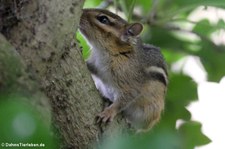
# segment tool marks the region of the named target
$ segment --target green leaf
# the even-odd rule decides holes
[[[222,29],[224,29],[225,27],[225,23],[223,19],[220,19],[217,24],[217,26],[221,28]]]
[[[161,53],[162,52],[165,59],[167,63],[167,64],[171,64],[179,60],[185,56],[187,55],[181,52],[175,51],[173,50],[161,49]]]
[[[167,100],[175,103],[184,106],[188,105],[190,102],[197,99],[197,86],[190,77],[186,76],[182,74],[176,74],[172,73],[174,74],[170,74],[169,79],[169,83],[167,96]]]
[[[217,45],[210,39],[213,32],[214,33],[216,31],[220,31],[220,30],[225,28],[225,24],[223,20],[219,20],[217,24],[215,25],[210,24],[208,20],[204,19],[206,20],[201,20],[201,21],[197,23],[193,29],[193,33],[194,32],[201,37],[201,41],[199,42],[199,46],[201,46],[201,50],[197,51],[195,54],[200,57],[202,63],[207,71],[209,80],[212,81],[219,81],[225,74],[224,64],[225,54],[225,46],[221,45]]]
[[[104,0],[85,0],[84,7],[85,8],[89,8],[98,7],[96,6],[100,5],[100,3]]]
[[[214,33],[215,29],[214,27],[213,29],[208,19],[204,19],[204,20],[199,21],[195,26],[193,29],[193,32],[200,33],[198,34],[205,35],[207,38],[213,31]]]
[[[200,58],[208,74],[208,80],[212,81],[216,81],[216,82],[220,81],[220,80],[225,74],[224,63],[225,65],[225,46],[219,46],[213,45],[205,41],[202,42],[202,47],[203,49],[196,54],[200,57]]]
[[[82,55],[84,59],[87,59],[90,55],[90,50],[89,46],[86,41],[84,37],[82,36],[80,32],[77,32],[76,35],[76,37],[81,46],[82,50]]]
[[[180,133],[184,140],[184,149],[193,149],[194,147],[203,145],[207,144],[211,142],[211,140],[201,132],[201,127],[202,127],[200,123],[199,122],[189,121],[191,122],[187,122],[181,125],[179,129],[179,133]]]
[[[189,121],[191,118],[191,113],[187,110],[185,106],[181,105],[178,102],[177,104],[174,102],[175,103],[168,101],[167,100],[165,105],[166,105],[164,113],[163,112],[161,120],[159,124],[161,126],[173,128],[175,128],[177,120],[181,119],[182,120]]]
[[[210,24],[209,20],[207,19],[203,19],[205,20],[202,20],[198,22],[197,23],[193,29],[192,31],[195,33],[197,33],[201,35],[201,36],[210,37],[210,35],[214,32],[218,30],[223,29],[225,28],[225,27],[224,23],[225,24],[223,20],[217,21],[219,22],[215,25]]]

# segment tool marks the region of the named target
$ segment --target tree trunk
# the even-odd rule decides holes
[[[47,98],[44,94],[40,92],[39,86],[37,84],[32,78],[32,77],[28,75],[26,71],[27,71],[25,66],[21,59],[21,58],[17,52],[4,37],[1,33],[0,35],[0,95],[7,94],[7,95],[11,94],[15,94],[19,95],[20,94],[23,98],[24,102],[28,102],[32,107],[36,107],[36,109],[40,114],[40,116],[43,121],[50,128],[49,123],[50,125],[51,117],[51,108]],[[3,102],[5,101],[0,101]]]
[[[38,80],[42,88],[50,101],[52,109],[52,123],[58,130],[63,141],[64,148],[74,148],[83,149],[87,148],[95,142],[97,142],[101,133],[99,126],[95,123],[95,117],[103,108],[103,103],[95,87],[81,55],[81,51],[75,39],[75,35],[79,22],[83,0],[69,0],[65,1],[57,0],[3,0],[0,9],[9,11],[9,13],[0,13],[0,30],[15,48],[23,59],[32,75]],[[115,123],[103,130],[107,133],[103,134],[107,136],[111,133],[112,127],[117,127],[118,125],[116,120]],[[12,17],[5,17],[10,14]],[[122,129],[121,125],[119,128]]]

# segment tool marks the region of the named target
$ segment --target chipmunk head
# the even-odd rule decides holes
[[[100,9],[83,9],[83,14],[82,14],[79,27],[80,31],[85,37],[91,45],[99,49],[106,49],[115,52],[121,49],[122,50],[123,49],[132,48],[132,45],[136,43],[135,41],[141,32],[143,28],[142,24],[138,23],[134,23],[130,24],[123,19],[117,15],[110,12],[106,10]]]

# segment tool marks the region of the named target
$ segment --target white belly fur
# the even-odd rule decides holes
[[[115,102],[115,101],[118,97],[118,93],[119,94],[117,90],[112,86],[109,85],[105,83],[103,83],[103,81],[96,76],[94,75],[92,75],[92,77],[94,81],[96,87],[100,92],[102,95],[103,96],[109,99],[110,101]]]

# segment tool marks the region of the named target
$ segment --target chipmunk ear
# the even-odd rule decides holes
[[[143,29],[143,25],[139,23],[133,23],[131,24],[127,27],[126,28],[125,34],[128,36],[137,36],[141,33]]]
[[[125,42],[128,42],[130,37],[134,37],[139,35],[142,31],[143,29],[143,25],[139,23],[133,23],[131,24],[130,24],[126,27],[124,31],[120,37],[121,40]]]

